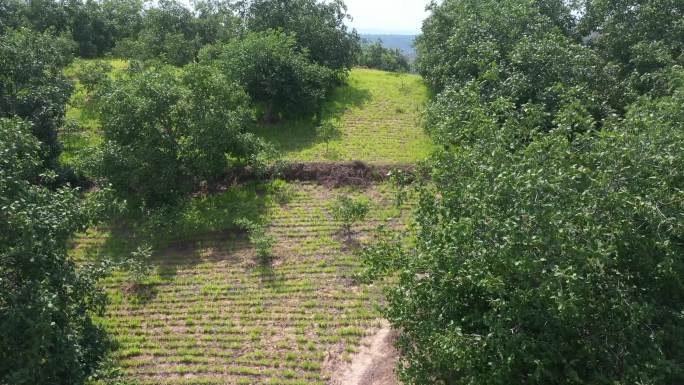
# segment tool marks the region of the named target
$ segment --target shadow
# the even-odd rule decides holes
[[[258,124],[254,130],[256,134],[275,145],[276,149],[284,153],[295,152],[312,147],[317,144],[325,142],[318,127],[324,122],[333,122],[337,120],[349,109],[363,106],[371,100],[372,96],[370,91],[349,84],[336,88],[329,96],[328,99],[323,105],[318,115],[280,122],[275,124]],[[333,140],[342,134],[338,131],[332,136]]]
[[[75,246],[87,261],[110,260],[116,264],[125,262],[140,247],[152,247],[152,253],[149,262],[160,277],[142,285],[136,285],[124,282],[122,288],[125,294],[136,302],[143,304],[155,298],[157,285],[175,278],[179,271],[190,269],[198,264],[208,261],[220,261],[236,265],[248,262],[239,256],[249,254],[245,251],[251,248],[244,231],[236,227],[234,223],[238,218],[247,218],[253,221],[262,221],[268,208],[276,198],[272,194],[259,191],[254,183],[229,188],[223,192],[199,198],[190,198],[175,208],[157,212],[148,216],[119,218],[108,226],[94,229]]]

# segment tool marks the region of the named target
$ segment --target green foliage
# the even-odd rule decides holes
[[[411,70],[411,66],[406,56],[398,49],[393,49],[385,48],[381,40],[379,40],[372,43],[368,43],[363,45],[359,56],[358,65],[364,67],[378,69],[393,72],[408,72]]]
[[[152,251],[152,247],[148,245],[138,246],[136,250],[131,253],[130,258],[126,259],[122,265],[127,270],[129,282],[135,285],[141,285],[149,276],[154,268],[151,263]]]
[[[68,187],[53,190],[43,187],[55,174],[43,168],[40,144],[32,134],[30,124],[17,118],[0,120],[0,384],[83,384],[97,368],[107,349],[107,341],[103,330],[92,321],[92,316],[104,312],[105,296],[97,286],[97,281],[106,271],[102,269],[90,269],[84,266],[77,268],[72,260],[67,257],[67,242],[75,230],[81,229],[86,222],[83,208],[79,203],[76,192]]]
[[[55,38],[47,34],[36,33],[26,29],[9,31],[0,37],[0,117],[18,116],[29,121],[36,137],[41,143],[41,157],[50,168],[56,168],[56,159],[61,151],[57,138],[57,130],[63,124],[66,104],[72,92],[72,86],[62,73],[63,68],[71,62],[72,58],[70,52],[73,47],[70,42],[62,38]]]
[[[265,265],[270,263],[274,258],[272,250],[278,240],[273,236],[268,234],[263,225],[246,218],[241,218],[235,221],[235,225],[247,231],[250,243],[256,248],[256,255],[260,262],[260,263]]]
[[[202,54],[204,62],[214,62],[229,79],[233,79],[244,86],[254,102],[263,105],[265,121],[273,121],[283,117],[311,114],[318,111],[324,99],[335,83],[335,73],[327,67],[313,63],[307,54],[297,51],[295,36],[272,30],[249,34],[243,38],[234,40],[224,45],[206,49]]]
[[[143,2],[138,0],[63,1],[45,0],[32,1],[6,0],[0,6],[0,34],[4,27],[14,28],[25,27],[41,32],[47,32],[56,34],[67,35],[76,43],[78,55],[85,58],[100,57],[107,53],[113,48],[116,41],[136,33],[140,30],[141,18]]]
[[[340,223],[342,229],[345,234],[350,235],[353,225],[364,220],[370,210],[370,204],[367,198],[363,197],[355,199],[341,194],[337,199],[330,207],[330,211],[334,220]]]
[[[258,140],[244,132],[252,117],[246,93],[212,68],[192,64],[180,72],[173,68],[163,67],[143,71],[113,82],[111,86],[101,91],[98,102],[105,142],[99,147],[90,174],[111,184],[116,192],[134,206],[152,208],[171,203],[197,187],[201,181],[214,182],[224,175],[233,162],[247,160],[261,150]]]
[[[247,0],[242,3],[241,12],[245,18],[245,23],[249,31],[264,32],[271,30],[281,30],[296,37],[296,47],[299,52],[308,52],[312,60],[318,64],[337,71],[350,69],[356,62],[356,57],[359,51],[359,35],[354,31],[350,31],[344,21],[349,18],[346,6],[342,0],[337,0],[322,2],[315,0]]]
[[[139,33],[118,42],[115,52],[126,57],[144,61],[155,59],[167,64],[179,66],[187,64],[195,60],[199,51],[204,45],[227,40],[236,36],[240,28],[240,22],[233,13],[232,7],[229,2],[201,1],[196,3],[196,14],[180,2],[173,0],[162,0],[156,6],[145,10],[142,22],[142,27]]]
[[[432,180],[420,187],[416,249],[396,248],[397,243],[382,241],[367,252],[368,276],[399,271],[399,286],[389,289],[386,316],[403,334],[399,344],[404,352],[402,378],[412,384],[457,383],[518,384],[670,384],[684,382],[684,372],[679,364],[684,358],[684,324],[681,311],[684,238],[684,162],[680,152],[684,142],[682,104],[684,97],[681,69],[672,68],[668,97],[642,97],[627,109],[625,116],[601,120],[601,130],[568,126],[565,119],[582,115],[583,102],[564,104],[555,118],[557,129],[539,130],[539,108],[517,108],[514,102],[502,98],[478,105],[483,90],[472,82],[464,89],[448,88],[436,101],[430,118],[455,147],[438,153],[430,165]]]
[[[98,87],[102,87],[105,82],[109,79],[109,73],[113,70],[113,66],[107,62],[97,60],[99,61],[85,62],[77,67],[75,75],[79,82],[88,94],[94,92]]]
[[[672,384],[684,381],[684,324],[682,314],[684,256],[684,165],[680,150],[684,144],[682,69],[677,63],[682,39],[676,39],[680,7],[670,2],[586,2],[586,8],[575,12],[566,6],[569,2],[520,0],[492,1],[448,0],[431,6],[434,14],[425,22],[423,36],[418,39],[418,68],[438,94],[427,110],[424,124],[442,148],[427,166],[431,179],[418,187],[417,231],[408,238],[383,237],[365,253],[369,279],[395,273],[400,283],[388,291],[387,317],[402,334],[402,379],[410,384]],[[627,45],[623,44],[617,30],[625,31]],[[628,49],[628,57],[615,52]],[[415,238],[415,247],[404,246]]]

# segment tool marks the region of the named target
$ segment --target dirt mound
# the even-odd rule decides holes
[[[366,186],[372,183],[387,180],[389,172],[396,169],[400,169],[404,171],[411,171],[415,168],[410,165],[368,165],[360,161],[343,163],[292,163],[286,166],[281,172],[283,178],[289,181],[314,181],[324,186],[334,188],[344,186]]]
[[[396,339],[396,332],[392,331],[389,326],[385,323],[376,333],[368,337],[363,341],[362,346],[358,353],[353,357],[351,363],[346,363],[339,365],[332,365],[333,372],[331,384],[336,385],[398,385],[399,383],[394,370],[397,362],[398,352],[394,346],[394,342]]]

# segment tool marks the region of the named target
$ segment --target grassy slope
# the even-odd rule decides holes
[[[347,361],[359,347],[362,336],[374,332],[379,315],[374,305],[378,289],[355,283],[351,277],[359,267],[358,259],[337,232],[338,226],[329,218],[328,205],[338,193],[363,194],[372,200],[372,209],[367,222],[355,228],[357,240],[364,241],[373,227],[391,218],[401,217],[392,203],[391,189],[382,185],[362,191],[335,191],[309,184],[297,184],[288,189],[255,194],[252,187],[235,188],[223,194],[195,200],[183,213],[178,233],[173,232],[159,246],[154,258],[155,272],[143,295],[126,294],[126,275],[121,271],[105,283],[112,301],[107,316],[102,320],[121,347],[114,354],[127,377],[145,384],[326,384],[329,374],[325,369],[326,356]],[[270,224],[270,233],[277,237],[276,260],[271,267],[261,267],[255,262],[254,251],[242,236],[228,229],[235,214],[236,197],[243,201],[251,214]],[[106,254],[124,257],[138,242],[131,239],[129,234],[114,233],[108,228],[80,234],[73,252],[74,258],[91,260],[97,256]]]
[[[418,124],[419,113],[427,99],[427,90],[418,74],[398,74],[366,69],[352,69],[347,85],[336,89],[323,108],[323,122],[331,122],[336,129],[335,138],[328,143],[322,141],[312,120],[307,119],[257,127],[257,133],[276,145],[286,161],[341,161],[358,160],[377,163],[411,163],[425,158],[432,149],[431,143]],[[63,163],[70,164],[80,149],[97,144],[100,138],[98,121],[89,113],[82,88],[76,83],[76,91],[67,110],[67,118],[78,122],[82,130],[74,132],[63,132],[61,137],[64,144]],[[120,60],[110,60],[114,68],[112,78],[125,68],[127,62]],[[73,77],[82,60],[75,62],[66,72],[67,76]]]
[[[149,242],[155,245],[154,274],[141,294],[129,293],[126,272],[118,272],[105,283],[112,302],[102,320],[119,345],[114,357],[127,377],[145,384],[326,384],[329,373],[326,369],[326,358],[347,359],[358,349],[362,337],[372,332],[380,316],[375,307],[379,297],[377,288],[356,284],[351,277],[359,268],[358,257],[340,237],[328,211],[331,200],[339,194],[365,195],[373,201],[373,208],[368,221],[356,228],[358,241],[364,242],[377,224],[401,214],[392,204],[392,188],[381,184],[358,192],[345,189],[331,190],[308,184],[293,184],[283,190],[247,185],[204,198],[196,198],[186,204],[171,223],[166,217],[157,218],[153,239],[128,227],[91,229],[74,240],[73,257],[80,261],[91,261],[101,256],[126,259],[137,246]],[[325,108],[325,119],[334,122],[341,134],[328,148],[317,140],[312,124],[296,123],[260,128],[261,134],[276,142],[289,160],[316,161],[352,159],[383,163],[404,163],[423,158],[430,149],[430,144],[415,123],[420,107],[426,99],[426,91],[419,78],[412,75],[397,75],[368,70],[353,70],[349,85],[338,90]],[[244,215],[269,225],[269,232],[279,238],[275,250],[276,260],[270,268],[255,264],[253,249],[241,234],[234,231],[233,220]],[[99,141],[98,121],[89,117],[77,93],[68,112],[69,117],[80,122],[84,131],[62,133],[66,149],[63,159],[69,161],[82,148]],[[120,71],[126,63],[118,62],[114,66]],[[406,219],[392,221],[398,225]]]
[[[319,161],[360,160],[379,163],[411,163],[425,158],[431,150],[431,144],[418,123],[419,113],[427,99],[427,90],[419,76],[412,74],[398,74],[366,69],[355,69],[351,71],[348,84],[336,90],[324,107],[323,120],[330,122],[337,128],[337,137],[327,144],[318,137],[313,123],[309,121],[299,121],[261,127],[258,133],[276,144],[287,160],[298,161]]]

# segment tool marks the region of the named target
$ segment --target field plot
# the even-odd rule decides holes
[[[276,124],[260,125],[255,128],[257,134],[274,144],[285,160],[306,162],[319,161],[343,161],[360,160],[373,163],[406,164],[424,159],[432,151],[432,145],[419,123],[419,116],[428,98],[428,91],[420,76],[412,74],[402,74],[366,69],[356,68],[351,71],[348,84],[335,90],[323,107],[322,115],[322,125],[331,125],[330,133],[326,136],[321,134],[318,123],[311,119],[294,120]],[[69,126],[59,134],[65,148],[60,161],[68,165],[73,162],[79,151],[99,143],[101,136],[98,122],[89,99],[77,77],[79,69],[94,62],[90,60],[78,60],[64,72],[75,82],[76,90],[67,108],[67,119],[78,124]],[[110,78],[120,76],[127,66],[127,61],[113,59],[105,61],[112,67]]]
[[[333,128],[333,134],[328,142],[317,130],[315,123],[310,121],[295,121],[274,125],[261,126],[257,133],[273,142],[283,153],[285,159],[293,161],[339,161],[362,160],[368,162],[391,163],[411,163],[425,158],[431,151],[431,143],[418,123],[420,113],[428,97],[428,92],[420,76],[411,74],[400,74],[374,70],[357,68],[352,70],[347,85],[337,89],[323,108],[322,119],[323,124],[330,124]]]
[[[179,217],[179,223],[158,246],[153,258],[156,273],[136,292],[131,291],[124,272],[119,272],[105,283],[111,298],[108,314],[102,321],[120,345],[115,354],[116,361],[127,375],[142,384],[326,384],[330,374],[327,369],[347,360],[359,349],[361,339],[379,326],[377,305],[380,290],[355,283],[353,275],[360,265],[353,251],[355,243],[364,241],[372,228],[387,221],[400,227],[404,220],[396,207],[389,186],[379,185],[362,191],[330,190],[313,184],[295,184],[273,188],[238,187],[216,195],[194,200]],[[128,233],[111,229],[98,229],[80,235],[75,241],[73,253],[76,260],[91,260],[100,255],[125,255],[138,243]],[[270,223],[269,232],[279,240],[274,250],[275,260],[270,266],[259,265],[255,260],[254,251],[243,235],[229,228],[233,217],[255,212],[264,223]],[[330,221],[329,203],[342,193],[356,195],[361,193],[371,199],[371,211],[367,221],[354,229],[354,239],[350,240],[338,233],[338,225]]]

